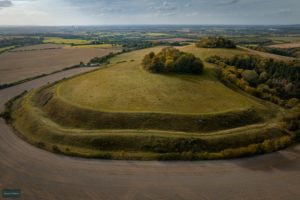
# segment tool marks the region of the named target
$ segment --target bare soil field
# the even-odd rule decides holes
[[[57,71],[80,63],[81,61],[86,62],[92,58],[98,56],[104,56],[112,52],[117,51],[117,49],[109,48],[102,49],[100,48],[59,48],[64,46],[58,45],[51,45],[47,44],[45,45],[38,45],[14,49],[15,52],[6,52],[0,55],[0,74],[3,74],[0,77],[0,84],[16,82],[28,78]],[[29,49],[43,49],[43,50],[31,50]],[[49,47],[51,49],[44,49]]]
[[[300,42],[296,42],[294,43],[290,43],[278,44],[269,46],[269,47],[278,48],[286,49],[293,48],[299,48],[300,46]]]

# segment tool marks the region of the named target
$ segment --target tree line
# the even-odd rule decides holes
[[[28,45],[42,44],[43,42],[43,38],[41,37],[20,37],[22,38],[17,37],[13,37],[11,38],[7,38],[0,40],[0,48],[12,46],[19,47],[23,46]]]

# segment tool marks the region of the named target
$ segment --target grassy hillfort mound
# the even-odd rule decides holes
[[[210,56],[218,54],[234,56],[244,52],[240,50],[222,50],[218,49],[214,52],[204,50],[191,45],[180,49],[158,47],[140,50],[121,54],[112,58],[109,64],[99,70],[49,85],[30,92],[11,105],[13,124],[28,141],[42,148],[58,153],[63,153],[68,155],[111,159],[170,160],[184,160],[230,158],[275,151],[284,147],[292,142],[293,137],[280,123],[282,110],[279,106],[260,100],[240,91],[235,87],[229,88],[218,80],[215,65],[200,61]],[[159,73],[151,73],[148,63],[157,59],[161,63]]]
[[[235,110],[248,108],[253,106],[259,107],[259,103],[235,92],[229,89],[221,83],[216,80],[213,69],[206,68],[202,75],[168,74],[154,74],[144,70],[141,64],[143,56],[150,51],[147,49],[121,55],[111,60],[111,64],[105,68],[96,72],[69,80],[57,85],[57,93],[59,97],[78,105],[92,109],[117,112],[156,112],[189,114],[222,112],[230,110]],[[152,50],[157,52],[162,48],[154,48]]]

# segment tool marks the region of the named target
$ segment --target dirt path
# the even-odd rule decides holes
[[[196,200],[239,200],[243,199],[256,200],[260,199],[269,200],[295,200],[300,198],[300,144],[287,150],[267,155],[243,159],[223,161],[177,162],[159,162],[109,161],[74,158],[53,154],[36,148],[19,139],[1,118],[0,123],[0,190],[4,188],[21,188],[23,200],[75,200],[80,199],[87,200],[91,199],[102,200],[151,199],[155,200],[162,199],[175,200],[179,199]],[[25,90],[31,89],[61,78],[83,72],[88,69],[74,69],[32,81],[0,91],[0,106],[2,111],[4,102]]]

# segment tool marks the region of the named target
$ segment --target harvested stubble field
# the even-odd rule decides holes
[[[41,44],[37,45],[32,45],[28,46],[20,47],[16,49],[11,50],[8,52],[12,52],[27,51],[35,51],[42,50],[57,49],[61,49],[65,48],[65,45],[55,44]]]
[[[266,37],[266,39],[270,39],[276,44],[291,43],[299,42],[300,41],[300,37],[299,35],[295,35],[293,36],[287,36],[283,37],[285,36]]]
[[[299,48],[300,46],[300,42],[298,41],[299,42],[289,43],[285,43],[281,44],[271,45],[268,47],[279,48],[285,49],[294,48]]]
[[[50,73],[56,71],[79,64],[81,61],[86,62],[93,58],[97,56],[99,57],[107,55],[111,52],[119,51],[115,48],[66,48],[61,45],[56,45],[47,44],[43,45],[39,45],[19,48],[15,49],[11,52],[6,52],[0,55],[0,74],[5,74],[5,76],[0,76],[0,84],[11,83],[15,82],[40,75]]]

